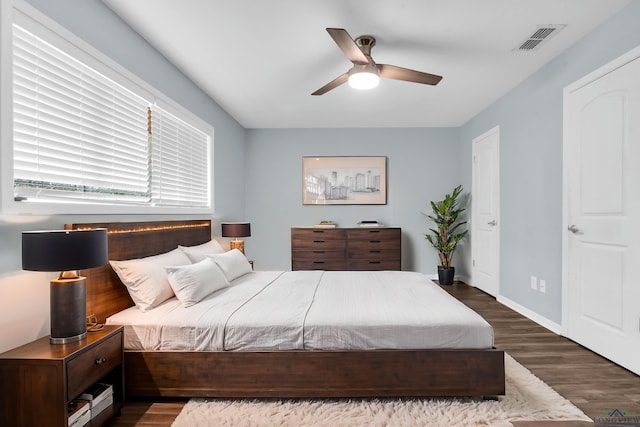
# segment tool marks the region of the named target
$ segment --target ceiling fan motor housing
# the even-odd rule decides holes
[[[377,40],[372,36],[367,35],[363,35],[358,37],[354,40],[357,45],[362,51],[366,56],[370,57],[371,53],[371,48],[375,46]]]

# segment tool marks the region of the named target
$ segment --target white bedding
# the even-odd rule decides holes
[[[342,271],[296,271],[292,272],[265,271],[249,273],[233,281],[229,287],[218,291],[193,306],[184,308],[175,297],[146,313],[132,307],[108,318],[106,323],[125,325],[125,348],[129,350],[196,350],[200,351],[305,350],[437,349],[444,348],[486,349],[493,347],[493,329],[483,318],[450,295],[420,273],[392,271],[366,272]]]

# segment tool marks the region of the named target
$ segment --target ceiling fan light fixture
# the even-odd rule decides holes
[[[379,83],[378,69],[370,64],[364,65],[355,65],[349,73],[348,83],[353,89],[366,90],[377,87]]]
[[[378,84],[380,78],[384,78],[411,82],[430,85],[437,85],[443,77],[441,76],[387,64],[376,64],[371,55],[371,49],[375,44],[375,38],[371,36],[360,36],[354,40],[346,30],[338,28],[328,28],[326,29],[348,60],[354,64],[350,70],[344,73],[311,94],[313,96],[321,95],[347,82],[353,88],[363,90],[375,88]]]
[[[378,75],[373,73],[367,72],[358,72],[350,75],[348,80],[350,87],[360,90],[368,90],[377,87],[379,83],[379,79]]]

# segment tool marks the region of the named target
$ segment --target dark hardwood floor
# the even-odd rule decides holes
[[[461,283],[457,283],[451,286],[443,286],[447,291],[484,317],[494,327],[496,347],[502,349],[582,410],[588,416],[592,418],[602,416],[614,408],[625,410],[630,414],[640,416],[640,377],[577,344],[550,331],[499,303],[492,297],[474,288]],[[140,426],[170,426],[183,407],[185,400],[169,401],[160,402],[136,401],[126,403],[121,416],[114,419],[109,425],[121,427]],[[585,423],[545,423],[516,423],[522,427],[563,426],[581,426]]]
[[[498,302],[492,297],[472,287],[462,284],[456,284],[444,289],[480,314],[493,326],[495,334],[495,347],[502,349],[578,407],[588,416],[592,418],[602,416],[607,410],[612,408],[623,409],[634,415],[640,415],[640,377],[566,338],[559,336]]]

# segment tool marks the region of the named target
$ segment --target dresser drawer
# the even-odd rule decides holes
[[[315,238],[306,240],[302,239],[292,239],[292,250],[325,250],[340,251],[344,256],[344,251],[346,247],[346,240],[326,239],[320,236],[321,237],[313,236]]]
[[[347,263],[344,259],[336,260],[325,259],[323,260],[300,260],[294,259],[292,262],[292,270],[347,270]]]
[[[122,363],[122,333],[120,332],[108,338],[98,345],[88,349],[67,363],[67,399],[71,400],[76,397],[93,384],[112,370],[117,366]]]
[[[356,229],[350,229],[346,230],[348,240],[381,240],[400,241],[401,235],[401,230],[398,228],[358,228]]]
[[[294,228],[290,230],[292,239],[297,239],[310,240],[318,238],[322,239],[343,240],[347,237],[344,229],[324,229],[320,228],[316,229],[312,228]]]
[[[397,260],[350,260],[348,264],[349,270],[356,270],[361,271],[366,270],[370,271],[379,270],[401,270],[401,263],[400,259]]]
[[[401,244],[399,240],[380,239],[374,237],[364,240],[348,240],[348,249],[349,253],[356,251],[365,252],[371,250],[400,250]]]
[[[390,260],[399,260],[401,256],[399,249],[381,249],[359,248],[354,248],[350,246],[348,252],[348,258],[354,260],[368,259],[371,260],[381,260],[385,259]]]
[[[345,258],[345,251],[343,250],[335,251],[337,250],[314,249],[312,250],[293,250],[292,255],[293,259],[308,260],[320,260],[341,259],[341,260]]]

